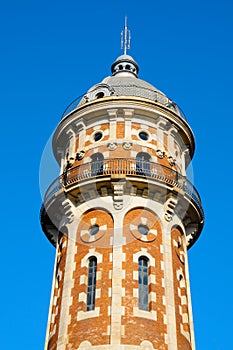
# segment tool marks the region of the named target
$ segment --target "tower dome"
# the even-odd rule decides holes
[[[184,114],[177,104],[156,87],[142,79],[138,78],[139,67],[133,57],[127,54],[123,54],[117,58],[111,67],[112,76],[105,77],[101,82],[96,84],[89,89],[87,93],[76,99],[68,106],[63,114],[63,118],[83,104],[101,98],[112,96],[132,96],[144,98],[156,102],[160,103],[171,110],[172,110],[184,119],[186,119]]]

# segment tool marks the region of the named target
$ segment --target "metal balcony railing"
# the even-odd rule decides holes
[[[117,158],[118,159],[106,159],[89,163],[83,164],[67,170],[50,185],[44,197],[44,204],[50,200],[56,192],[63,188],[68,188],[70,185],[81,182],[81,181],[97,177],[112,176],[110,175],[137,176],[152,179],[180,188],[197,204],[202,212],[202,206],[200,197],[197,191],[190,181],[185,177],[168,167],[155,163],[141,160]]]

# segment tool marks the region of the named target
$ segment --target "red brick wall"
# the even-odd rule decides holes
[[[143,340],[147,340],[151,342],[155,349],[167,349],[164,336],[167,332],[167,328],[165,324],[163,315],[167,312],[162,300],[165,293],[164,287],[162,285],[162,280],[164,277],[164,272],[161,268],[161,261],[163,261],[163,255],[160,250],[160,246],[162,243],[162,234],[159,219],[151,212],[143,208],[137,208],[132,210],[125,216],[124,225],[124,235],[127,240],[127,244],[123,249],[126,255],[126,261],[123,265],[123,267],[126,271],[126,277],[123,286],[125,289],[125,296],[123,299],[123,304],[125,307],[125,314],[122,318],[122,323],[125,327],[125,334],[122,338],[122,343],[125,344],[139,345]],[[152,301],[149,305],[149,311],[156,311],[157,315],[157,321],[153,320],[134,316],[133,307],[138,307],[138,298],[133,297],[133,288],[138,289],[138,280],[133,280],[133,271],[138,271],[138,263],[133,261],[133,254],[140,252],[144,248],[155,260],[155,267],[150,265],[149,274],[154,274],[156,282],[149,285],[149,292],[156,292],[156,302]],[[134,237],[135,231],[131,229],[132,225],[139,226],[142,222],[141,217],[148,219],[146,223],[149,229],[157,230],[157,236],[153,241],[145,242]],[[144,255],[143,250],[140,255]]]
[[[177,342],[178,350],[191,350],[191,345],[189,340],[182,334],[181,329],[183,326],[184,331],[190,335],[190,327],[189,322],[183,322],[181,313],[188,314],[188,304],[183,304],[180,296],[184,296],[188,302],[187,296],[186,281],[185,267],[184,250],[184,241],[181,230],[178,228],[174,228],[171,233],[172,249],[173,272],[174,276],[174,294],[175,300],[176,320]]]
[[[110,323],[110,317],[108,314],[108,309],[111,304],[111,299],[108,295],[108,289],[111,288],[111,281],[109,277],[109,272],[112,268],[112,264],[110,261],[110,256],[112,249],[110,246],[110,238],[113,232],[113,221],[111,215],[102,210],[93,210],[84,214],[80,223],[77,229],[77,240],[76,244],[77,248],[77,253],[74,257],[74,261],[76,262],[76,267],[73,274],[74,282],[74,286],[72,290],[73,303],[69,311],[71,318],[70,324],[68,328],[69,340],[69,345],[72,348],[77,349],[82,341],[90,341],[92,345],[110,344],[110,336],[107,334]],[[78,312],[82,311],[86,312],[86,301],[79,301],[79,294],[87,291],[87,284],[80,284],[80,275],[88,275],[88,269],[86,266],[82,266],[82,260],[89,252],[92,247],[96,250],[91,255],[102,254],[102,262],[97,262],[97,273],[101,273],[101,279],[96,281],[96,289],[101,289],[101,293],[100,298],[96,298],[95,308],[100,308],[100,313],[98,317],[89,318],[84,320],[77,320]],[[80,237],[80,232],[90,228],[92,218],[97,218],[96,222],[99,226],[103,225],[107,225],[107,229],[101,238],[95,242],[91,243],[87,243],[88,239],[87,235],[83,235],[84,243]]]

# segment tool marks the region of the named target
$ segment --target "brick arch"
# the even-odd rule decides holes
[[[161,235],[161,223],[159,218],[152,210],[142,207],[136,207],[131,209],[125,214],[123,222],[123,226],[126,236],[129,240],[135,238],[143,242],[151,242],[156,239],[158,235]],[[148,229],[148,233],[144,235],[140,231],[140,226]]]
[[[110,238],[112,237],[113,233],[113,227],[114,223],[112,215],[104,208],[94,208],[96,209],[91,209],[85,212],[82,216],[79,224],[77,228],[76,238],[79,243],[98,245],[98,241],[101,241],[101,246],[109,246],[110,242]],[[94,234],[91,233],[91,229],[94,227],[97,227],[97,232]]]

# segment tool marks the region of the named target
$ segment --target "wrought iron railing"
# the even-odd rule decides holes
[[[200,208],[202,211],[201,199],[196,189],[189,180],[174,170],[165,166],[155,163],[141,160],[118,158],[116,159],[106,159],[89,163],[83,164],[67,170],[55,180],[52,182],[47,191],[44,198],[44,204],[50,200],[60,189],[67,188],[73,184],[92,178],[116,175],[120,176],[134,176],[145,177],[149,179],[153,179],[182,189]]]

